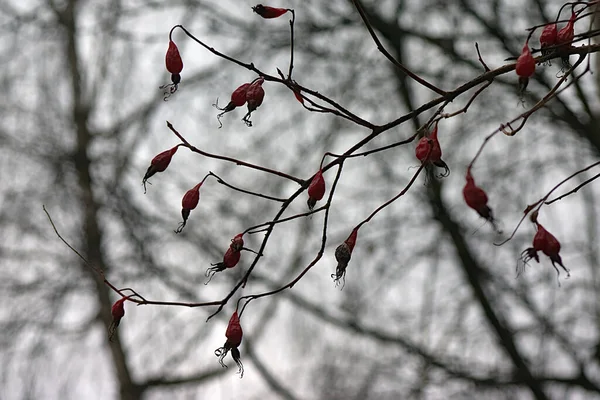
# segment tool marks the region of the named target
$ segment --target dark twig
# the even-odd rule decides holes
[[[237,191],[254,196],[263,198],[274,201],[281,202],[285,202],[287,199],[275,197],[256,192],[254,192],[237,187],[226,182],[221,178],[212,172],[210,170],[208,175],[215,177],[218,183]]]
[[[327,203],[321,208],[326,208],[323,224],[321,246],[316,256],[300,274],[287,284],[279,288],[274,290],[253,295],[243,296],[238,299],[237,309],[241,309],[239,315],[241,316],[247,306],[252,300],[273,295],[283,291],[287,289],[291,289],[297,282],[301,280],[304,275],[322,258],[327,240],[327,227],[330,208],[338,181],[339,181],[343,167],[343,162],[339,164],[337,173],[331,188]],[[245,301],[243,307],[239,307],[241,301]]]
[[[552,193],[565,183],[574,177],[596,166],[600,165],[600,161],[599,161],[575,172],[560,182],[556,185],[545,195],[540,199],[534,203],[527,206],[525,210],[523,216],[512,233],[508,238],[503,241],[499,243],[494,243],[495,246],[500,246],[506,243],[512,239],[516,233],[518,229],[524,220],[530,212],[537,208],[536,212],[538,212],[544,204],[549,204],[557,200],[570,194],[570,192],[548,203],[545,203]],[[595,179],[597,176],[589,180],[590,182]],[[577,190],[584,185],[580,185],[580,186],[576,188]],[[589,182],[585,182],[585,184],[589,183]]]
[[[373,40],[377,46],[378,50],[391,62],[406,75],[422,85],[438,94],[443,96],[447,94],[447,92],[428,82],[411,71],[393,57],[385,48],[372,27],[362,6],[359,0],[352,0]]]
[[[546,205],[549,205],[566,197],[572,194],[577,192],[584,186],[590,183],[596,179],[600,177],[600,173],[585,181],[570,191],[552,200],[548,201],[545,202]]]
[[[193,152],[200,154],[206,157],[211,158],[227,161],[253,169],[265,172],[285,178],[293,181],[301,185],[305,183],[303,180],[282,172],[250,163],[230,157],[222,156],[206,152],[199,149],[189,143],[173,126],[168,120],[167,122],[167,126],[182,142],[184,146],[188,148]]]
[[[288,75],[287,80],[291,81],[292,77],[292,73],[294,60],[294,30],[295,16],[295,12],[292,8],[287,10],[291,12],[292,18],[289,23],[290,23],[290,59]]]

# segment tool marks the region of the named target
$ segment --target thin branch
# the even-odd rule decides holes
[[[408,183],[402,191],[392,198],[381,205],[377,208],[364,220],[359,223],[354,229],[358,230],[361,226],[367,223],[378,213],[385,208],[391,204],[406,193],[410,188],[413,184],[426,164],[427,163],[422,163],[416,172]]]
[[[327,238],[327,227],[330,209],[330,205],[331,205],[337,184],[340,178],[343,167],[343,162],[338,166],[338,170],[332,186],[326,206],[326,210],[323,223],[323,227],[321,245],[320,249],[315,257],[302,272],[291,281],[285,285],[277,289],[253,295],[243,296],[238,299],[238,305],[237,309],[240,309],[239,315],[241,316],[247,305],[253,300],[260,298],[274,295],[287,289],[291,289],[305,275],[323,256]],[[240,308],[240,302],[245,300],[244,305]]]
[[[177,131],[169,121],[166,121],[167,126],[182,142],[184,146],[188,148],[193,152],[197,153],[206,157],[211,158],[222,160],[230,162],[253,169],[265,172],[282,177],[295,182],[302,186],[305,183],[304,180],[279,171],[257,165],[240,160],[230,157],[222,156],[210,153],[203,151],[192,145]]]
[[[254,196],[263,198],[274,201],[280,202],[284,202],[287,200],[285,199],[271,196],[256,192],[254,192],[247,190],[239,188],[226,182],[221,178],[212,172],[210,170],[208,175],[215,177],[218,183],[237,191]]]
[[[292,9],[288,9],[292,14],[292,18],[289,23],[290,25],[290,59],[288,75],[287,79],[290,80],[292,79],[292,73],[294,61],[294,31],[295,15],[295,11]]]
[[[546,205],[549,205],[566,197],[574,193],[578,192],[579,189],[600,177],[600,173],[585,181],[570,191],[552,200],[548,201],[545,202]]]
[[[549,204],[571,193],[568,193],[548,203],[543,203],[548,199],[552,193],[565,183],[571,179],[579,174],[584,172],[598,165],[600,165],[600,161],[599,161],[577,171],[566,178],[553,187],[549,192],[540,199],[534,203],[530,205],[528,205],[524,211],[524,215],[523,216],[512,233],[508,238],[503,241],[493,245],[500,246],[506,243],[512,239],[520,226],[529,213],[537,207],[538,212],[544,204]],[[597,177],[596,177],[588,181],[591,181]]]
[[[443,96],[447,94],[447,92],[428,82],[411,71],[393,57],[385,48],[377,36],[369,21],[367,16],[359,0],[352,0],[364,23],[379,51],[393,64],[405,74],[422,85],[438,94]]]

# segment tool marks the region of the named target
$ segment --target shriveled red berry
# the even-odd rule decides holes
[[[255,82],[251,84],[246,93],[246,98],[248,111],[242,120],[248,125],[246,126],[252,126],[252,123],[249,118],[252,112],[256,110],[262,103],[265,95],[264,89],[261,87],[264,82],[264,78],[260,77]]]
[[[308,188],[308,195],[309,197],[307,203],[310,210],[312,210],[316,204],[316,202],[322,199],[325,193],[326,188],[325,185],[325,181],[323,177],[322,171],[320,168],[319,170],[312,179],[310,184]]]
[[[146,183],[148,179],[158,172],[162,172],[166,170],[178,148],[181,145],[178,145],[170,149],[160,153],[153,158],[150,165],[147,170],[145,174],[142,182],[144,187],[146,193]]]
[[[540,251],[551,259],[552,264],[558,275],[561,275],[556,265],[557,264],[567,273],[567,277],[570,277],[570,272],[563,264],[562,259],[559,253],[561,248],[560,242],[556,238],[556,237],[546,230],[542,225],[535,221],[535,223],[537,230],[533,240],[533,247],[524,250],[521,255],[521,260],[525,264],[532,259],[539,263],[539,257],[537,253]],[[519,268],[517,273],[520,273]]]
[[[238,348],[242,342],[243,334],[237,311],[235,311],[230,318],[225,335],[227,339],[224,345],[216,350],[215,351],[215,355],[219,358],[219,362],[223,368],[227,368],[223,361],[224,358],[231,349],[232,358],[233,358],[239,368],[238,372],[242,378],[244,370],[241,360],[240,353]]]
[[[351,259],[351,255],[357,239],[358,228],[354,228],[348,238],[340,245],[336,248],[335,253],[335,257],[338,264],[336,268],[336,273],[331,275],[337,285],[343,279],[345,285],[345,279],[346,269],[348,264]]]
[[[444,177],[449,175],[450,171],[446,163],[441,159],[442,155],[441,147],[438,138],[438,127],[436,123],[432,132],[427,136],[422,137],[417,144],[415,151],[416,158],[423,163],[429,163],[441,168],[444,168],[444,173],[440,174],[439,177]]]
[[[252,6],[253,11],[262,17],[266,19],[270,19],[279,17],[286,13],[289,9],[272,7],[261,5],[263,4],[259,4],[253,7]]]
[[[211,268],[208,268],[205,275],[210,279],[204,284],[208,284],[214,275],[218,272],[220,272],[226,269],[235,267],[238,263],[241,257],[241,252],[244,248],[243,232],[233,238],[229,247],[225,253],[223,257],[223,261],[219,262],[220,263],[211,264]]]

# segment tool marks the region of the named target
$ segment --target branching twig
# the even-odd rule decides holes
[[[443,96],[447,94],[447,92],[428,82],[411,71],[393,57],[385,48],[377,36],[369,21],[365,12],[359,0],[352,0],[373,40],[377,46],[378,50],[391,62],[405,74],[420,84],[438,94]]]
[[[265,172],[285,178],[293,181],[301,185],[305,182],[301,179],[279,171],[257,165],[233,158],[214,154],[203,151],[192,145],[177,131],[169,121],[167,121],[167,126],[182,142],[184,146],[188,148],[193,152],[200,154],[206,157],[211,158],[227,161],[253,169]]]

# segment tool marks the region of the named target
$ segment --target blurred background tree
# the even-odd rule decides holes
[[[244,314],[242,356],[247,371],[243,379],[219,366],[212,352],[224,342],[225,327],[237,298],[232,299],[216,317],[204,323],[215,308],[187,308],[126,305],[126,314],[112,343],[107,340],[111,305],[118,297],[57,238],[42,209],[44,203],[64,237],[119,287],[131,287],[151,299],[196,302],[222,299],[251,264],[251,254],[244,253],[238,268],[221,273],[205,286],[205,269],[220,260],[234,234],[273,218],[281,204],[235,192],[211,179],[204,185],[199,204],[182,235],[172,233],[180,220],[180,197],[210,170],[234,185],[278,197],[288,198],[299,186],[277,177],[180,150],[167,171],[152,178],[145,196],[140,181],[152,157],[179,142],[165,126],[167,119],[197,148],[257,164],[306,179],[314,174],[325,151],[342,153],[371,132],[338,117],[305,111],[286,87],[265,81],[266,96],[249,129],[240,120],[242,111],[226,114],[220,130],[211,103],[257,75],[210,54],[179,31],[173,33],[185,63],[179,91],[166,103],[158,87],[170,81],[163,62],[170,28],[180,23],[211,46],[274,75],[276,66],[286,72],[289,55],[289,19],[264,20],[251,12],[249,1],[146,1],[10,0],[0,3],[2,87],[0,142],[1,310],[0,399],[138,398],[437,399],[483,397],[493,399],[600,398],[600,280],[598,238],[598,189],[593,184],[541,211],[540,220],[563,243],[562,257],[573,276],[559,287],[549,259],[533,265],[515,280],[515,266],[520,253],[530,245],[535,230],[527,223],[508,244],[498,247],[491,244],[502,239],[461,200],[465,169],[488,133],[525,111],[519,102],[514,72],[502,75],[460,116],[439,122],[440,141],[452,175],[442,180],[420,178],[409,192],[362,228],[341,292],[329,277],[335,270],[334,250],[357,223],[403,188],[415,172],[414,144],[346,161],[330,210],[326,251],[322,260],[291,290],[251,302]],[[444,90],[451,90],[483,73],[473,42],[478,42],[484,60],[493,70],[520,54],[529,27],[555,19],[563,1],[431,1],[391,0],[362,2],[369,21],[390,53],[401,63]],[[487,190],[491,204],[505,231],[513,230],[525,209],[568,175],[597,160],[600,151],[598,75],[587,74],[534,114],[518,135],[493,137],[473,169],[478,185]],[[333,99],[373,124],[385,124],[437,97],[398,70],[378,52],[352,1],[306,1],[272,5],[296,8],[294,80]],[[283,286],[304,269],[317,254],[321,241],[323,212],[277,226],[243,293],[258,293]],[[539,68],[523,100],[529,108],[555,85],[560,64]],[[432,110],[378,136],[364,151],[409,138],[432,114]],[[302,193],[284,215],[306,212],[306,196]],[[471,91],[445,108],[448,113],[465,106]],[[245,245],[257,250],[262,235],[251,235]],[[576,34],[589,29],[589,17],[576,24]],[[591,68],[597,73],[598,56],[591,54]],[[325,172],[329,192],[335,171]],[[570,188],[592,175],[582,175]]]

